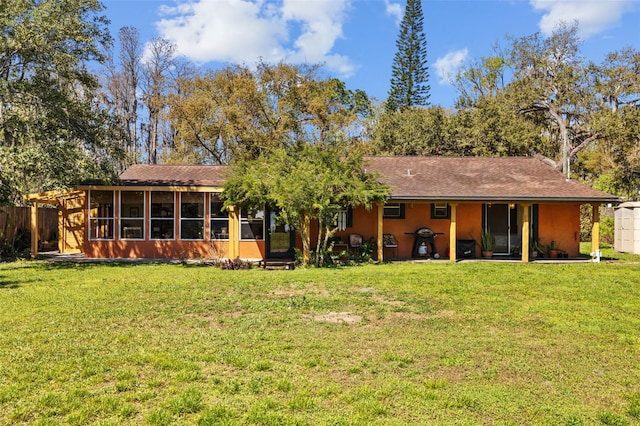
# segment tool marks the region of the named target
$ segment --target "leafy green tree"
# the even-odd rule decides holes
[[[500,52],[496,52],[495,56],[484,58],[470,65],[461,71],[456,77],[454,84],[458,91],[459,95],[456,103],[458,108],[473,108],[480,99],[484,98],[495,97],[504,92],[508,83],[506,75],[508,71],[508,59],[503,56]]]
[[[451,114],[441,107],[433,107],[425,108],[413,107],[398,111],[382,112],[374,124],[373,137],[370,150],[373,154],[392,155],[450,155],[455,153],[455,148],[452,144],[450,123],[452,119]]]
[[[178,82],[179,89],[169,99],[171,124],[178,130],[171,161],[190,160],[203,163],[224,164],[237,160],[258,158],[277,147],[298,148],[308,143],[325,143],[339,136],[355,140],[359,135],[358,119],[370,113],[370,102],[364,91],[349,91],[341,80],[330,78],[320,78],[318,66],[260,63],[255,71],[244,66],[232,66],[199,77],[182,79]]]
[[[473,103],[473,107],[460,109],[451,121],[452,151],[457,155],[465,155],[490,157],[511,156],[525,156],[535,152],[544,155],[552,155],[556,152],[555,147],[549,140],[541,135],[540,128],[532,121],[518,112],[518,105],[513,102],[508,92],[499,92],[495,95],[480,96]]]
[[[97,85],[96,77],[87,70],[89,61],[103,61],[101,46],[111,42],[106,26],[107,20],[101,15],[102,5],[96,0],[21,0],[17,1],[3,1],[0,10],[0,25],[3,29],[0,38],[0,179],[10,187],[4,191],[4,202],[15,202],[21,193],[64,187],[86,178],[109,177],[113,171],[111,159],[119,153],[112,147],[119,136],[110,117],[96,106],[94,95]]]
[[[386,107],[387,111],[396,111],[400,109],[416,106],[429,106],[430,88],[428,83],[429,77],[427,62],[427,43],[423,28],[424,16],[423,16],[421,0],[407,0],[404,16],[401,22],[399,35],[396,44],[397,49],[392,66],[392,74]]]
[[[592,115],[591,121],[594,128],[599,133],[599,139],[591,146],[579,154],[576,166],[581,178],[599,189],[621,196],[628,200],[636,200],[640,198],[640,107],[635,105],[626,105],[615,109],[607,109],[596,112]]]
[[[598,138],[591,147],[583,152],[579,159],[585,179],[592,181],[599,188],[619,195],[631,200],[639,199],[640,181],[640,72],[640,51],[629,47],[618,52],[609,53],[601,65],[590,64],[590,76],[597,95],[597,109],[591,113],[590,122]]]
[[[363,206],[370,208],[373,202],[384,200],[388,190],[377,182],[377,176],[365,172],[360,150],[355,145],[338,141],[328,143],[306,144],[295,150],[278,147],[256,159],[234,162],[222,196],[226,199],[225,204],[247,207],[261,207],[268,205],[280,209],[280,220],[293,226],[300,235],[303,246],[303,254],[311,253],[310,221],[317,221],[319,230],[314,263],[319,266],[323,264],[330,239],[337,229],[335,224],[339,210],[348,207]],[[304,264],[310,260],[304,255]]]

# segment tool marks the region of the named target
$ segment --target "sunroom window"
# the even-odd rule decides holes
[[[213,192],[210,197],[210,225],[211,239],[229,239],[229,222],[228,213],[223,208],[223,203],[218,194]]]
[[[123,239],[144,239],[144,212],[145,210],[144,191],[121,191],[120,214],[120,237]]]
[[[186,192],[181,194],[181,203],[180,238],[186,240],[200,240],[204,239],[204,223],[205,219],[204,214],[204,193]]]
[[[242,240],[264,240],[264,210],[260,209],[241,209],[240,216],[240,236]]]
[[[151,239],[173,239],[174,237],[175,204],[173,192],[163,191],[159,191],[155,192],[151,192],[151,219],[150,223],[151,229]]]
[[[98,191],[90,191],[89,195],[90,225],[90,239],[95,240],[99,240],[103,239],[110,240],[114,238],[114,195],[113,191]]]

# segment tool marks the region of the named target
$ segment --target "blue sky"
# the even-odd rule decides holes
[[[207,0],[176,1],[172,0],[103,0],[106,15],[111,21],[111,33],[115,38],[121,26],[133,26],[139,29],[143,42],[159,36],[173,41],[181,54],[204,68],[218,68],[230,63],[252,64],[259,58],[269,61],[324,63],[326,72],[345,81],[350,89],[361,89],[378,100],[386,99],[400,20],[405,6],[405,1],[387,0]],[[432,105],[453,106],[457,93],[448,80],[460,65],[491,54],[496,41],[505,44],[506,33],[518,37],[540,32],[550,34],[557,22],[578,20],[583,43],[582,54],[588,59],[600,64],[607,53],[629,47],[640,49],[640,0],[423,0],[424,26],[426,38]]]

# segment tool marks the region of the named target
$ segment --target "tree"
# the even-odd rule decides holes
[[[158,151],[161,139],[161,115],[166,106],[168,82],[171,68],[175,66],[175,56],[176,46],[170,41],[160,38],[156,38],[149,43],[150,58],[142,65],[143,86],[142,88],[143,94],[142,98],[148,113],[148,121],[143,130],[146,131],[146,162],[149,164],[157,164],[158,160]]]
[[[381,113],[373,128],[373,138],[371,142],[371,150],[372,154],[395,155],[451,155],[456,150],[451,144],[450,126],[451,116],[443,107],[416,108],[412,107],[399,111],[393,111]]]
[[[460,93],[456,103],[458,108],[473,108],[480,99],[497,96],[505,91],[507,84],[505,75],[508,69],[508,59],[503,56],[499,51],[495,56],[484,58],[460,71],[456,77],[454,85]]]
[[[386,110],[393,111],[414,106],[429,106],[430,88],[428,83],[429,77],[427,62],[427,44],[423,29],[423,23],[424,19],[422,9],[421,0],[407,0],[405,11],[400,27],[400,32],[396,44],[397,49],[393,63],[389,94],[386,104]]]
[[[113,57],[113,53],[109,49],[106,67],[106,75],[103,82],[100,99],[103,105],[118,122],[123,134],[121,146],[129,158],[118,168],[123,169],[130,164],[136,162],[139,154],[138,117],[139,113],[138,92],[140,87],[142,48],[137,28],[131,27],[122,27],[119,32],[120,50],[118,54],[118,64]]]
[[[609,53],[601,65],[590,64],[590,78],[595,89],[597,109],[592,112],[590,119],[591,125],[599,137],[590,148],[583,151],[578,159],[583,178],[590,181],[600,189],[617,194],[630,200],[638,199],[640,187],[640,51],[631,48],[627,48],[620,51]]]
[[[260,63],[255,70],[242,66],[233,66],[192,78],[178,79],[179,91],[169,98],[171,124],[177,129],[173,159],[190,159],[202,163],[225,164],[237,160],[258,158],[277,147],[298,148],[308,143],[325,143],[339,136],[355,140],[359,135],[358,119],[370,112],[370,101],[364,92],[348,90],[340,80],[320,77],[318,66]]]
[[[539,126],[518,112],[519,108],[510,97],[509,92],[499,93],[495,95],[489,95],[481,96],[473,102],[473,107],[459,110],[457,115],[451,119],[451,144],[456,155],[465,155],[491,157],[512,156],[526,156],[534,152],[544,155],[552,155],[556,152],[547,139],[541,136]]]
[[[570,178],[570,164],[577,154],[599,137],[589,125],[588,115],[594,108],[594,92],[589,84],[585,67],[579,54],[578,24],[561,23],[549,38],[542,38],[539,33],[513,40],[510,55],[510,61],[514,74],[510,89],[522,108],[522,113],[531,114],[534,119],[544,119],[546,126],[545,131],[547,135],[556,141],[560,155],[558,166],[566,176]]]
[[[111,42],[105,17],[101,15],[102,5],[96,0],[24,0],[3,2],[0,8],[0,25],[3,29],[0,44],[0,180],[10,186],[3,201],[17,201],[20,193],[64,187],[88,178],[107,178],[113,174],[112,159],[119,154],[114,144],[117,137],[110,117],[96,105],[94,95],[97,88],[97,78],[86,69],[90,61],[103,62],[102,47]]]
[[[294,150],[278,147],[257,159],[240,161],[233,164],[231,176],[226,182],[222,197],[226,199],[225,206],[260,207],[267,205],[278,208],[280,212],[280,220],[294,227],[301,237],[304,254],[311,253],[310,220],[318,221],[319,233],[313,262],[319,267],[323,264],[330,239],[337,229],[336,221],[339,210],[363,205],[369,209],[374,201],[383,201],[388,191],[376,181],[377,176],[366,172],[362,162],[362,156],[357,147],[351,144],[337,141],[332,143],[304,144],[298,150]],[[304,255],[303,263],[308,264],[309,259]]]

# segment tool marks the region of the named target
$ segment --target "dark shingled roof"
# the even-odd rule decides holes
[[[365,157],[365,166],[368,171],[376,171],[382,176],[380,180],[391,188],[391,199],[424,199],[489,201],[496,200],[531,201],[554,200],[558,201],[601,202],[617,202],[619,198],[591,188],[576,181],[567,181],[563,174],[540,159],[531,157],[510,157],[498,158],[476,157],[437,157],[390,156],[386,157]]]
[[[391,188],[391,199],[414,199],[460,201],[533,201],[619,202],[617,197],[591,188],[576,181],[567,181],[561,173],[538,158],[526,157],[505,157],[501,158],[469,157],[370,156],[364,158],[366,170],[380,173],[380,180]],[[119,184],[125,186],[223,186],[228,172],[227,166],[185,165],[132,165],[120,175]]]
[[[124,186],[222,186],[225,181],[227,166],[197,165],[141,165],[137,164],[129,167],[120,175],[118,183]]]

